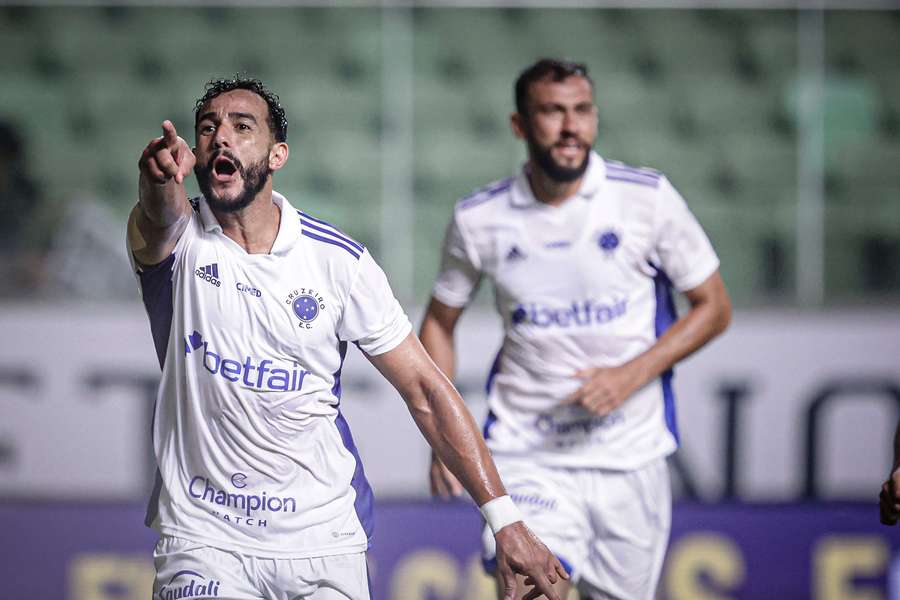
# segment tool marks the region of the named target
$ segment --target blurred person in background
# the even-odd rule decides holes
[[[887,480],[883,483],[879,498],[880,510],[880,519],[883,524],[895,526],[900,518],[900,420],[898,422],[894,438],[893,464],[891,473]]]
[[[705,233],[667,178],[657,171],[606,160],[592,151],[598,122],[592,81],[584,64],[543,58],[522,72],[515,85],[516,112],[511,116],[512,131],[526,144],[529,159],[520,173],[492,184],[459,201],[447,229],[441,266],[421,328],[420,339],[439,367],[452,378],[455,364],[454,328],[483,277],[491,280],[506,334],[488,379],[488,416],[483,430],[505,485],[525,515],[525,521],[564,563],[579,591],[587,598],[654,599],[670,530],[671,496],[666,457],[677,448],[671,367],[724,331],[730,320],[730,301],[719,272],[719,261]],[[433,494],[448,497],[462,492],[459,483],[434,454],[430,474]],[[686,315],[677,319],[670,289],[683,293],[689,305]],[[498,553],[489,535],[484,537],[484,558],[489,572]],[[564,598],[571,584],[561,579],[556,588]]]
[[[528,576],[535,598],[542,593],[557,600],[551,585],[566,574],[559,562],[529,531],[505,491],[478,429],[457,392],[425,353],[384,274],[364,247],[327,223],[299,211],[272,188],[272,176],[288,162],[287,120],[277,98],[257,80],[238,78],[210,82],[195,108],[196,147],[191,149],[168,120],[162,124],[163,135],[149,142],[140,158],[139,199],[128,221],[128,245],[163,373],[154,414],[152,435],[158,470],[146,522],[162,534],[155,550],[155,598],[369,599],[366,553],[372,534],[373,498],[347,424],[339,410],[341,369],[349,341],[355,344],[404,397],[416,422],[435,451],[463,483],[496,529],[496,542],[512,596],[516,572]],[[203,196],[189,200],[183,183],[193,169]]]
[[[25,141],[16,127],[10,122],[0,121],[0,229],[0,276],[4,282],[2,296],[19,297],[27,296],[37,291],[43,283],[44,257],[52,231],[44,210],[41,195],[28,173]]]

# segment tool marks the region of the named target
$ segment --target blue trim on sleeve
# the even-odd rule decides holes
[[[654,325],[657,340],[677,320],[677,314],[672,292],[673,286],[671,281],[661,267],[653,265],[657,272],[654,278],[654,284],[656,300],[656,309]],[[674,389],[672,385],[674,370],[670,368],[661,375],[661,380],[663,395],[666,424],[676,441],[680,446],[680,438],[677,425]]]
[[[342,248],[358,260],[360,258],[360,254],[348,245],[334,239],[324,237],[310,232],[306,230],[301,230],[301,234],[312,239]]]
[[[173,310],[173,283],[172,278],[175,255],[174,253],[155,266],[140,269],[138,273],[142,294],[142,299],[150,321],[152,336],[160,367],[164,365],[171,327]]]

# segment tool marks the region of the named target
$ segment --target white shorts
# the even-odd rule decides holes
[[[564,564],[581,594],[591,599],[650,600],[654,599],[667,545],[671,522],[671,487],[665,458],[660,458],[637,470],[623,471],[583,468],[544,467],[519,458],[512,458],[494,457],[504,485],[522,512],[526,524]],[[485,566],[490,571],[495,562],[495,543],[490,530],[486,528],[483,537]]]
[[[163,535],[158,542],[154,551],[156,574],[153,591],[153,600],[173,600],[177,599],[198,600],[371,600],[365,552],[304,559],[264,558],[245,555],[170,536]]]

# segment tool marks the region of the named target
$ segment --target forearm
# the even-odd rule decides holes
[[[506,493],[477,424],[461,398],[449,381],[442,377],[424,379],[418,390],[406,397],[410,411],[417,425],[441,462],[453,473],[479,506],[492,499]]]
[[[453,333],[442,326],[429,312],[423,320],[420,332],[420,340],[426,351],[434,362],[446,377],[452,381],[455,376],[456,361],[455,356],[455,349],[453,337]]]
[[[164,230],[177,226],[187,215],[187,195],[183,183],[177,183],[174,178],[162,183],[155,182],[145,174],[141,172],[139,182],[139,200],[138,207],[141,220],[138,221],[138,226],[143,230],[149,227]]]
[[[630,361],[638,374],[638,387],[645,385],[703,346],[726,328],[730,318],[730,312],[713,303],[709,302],[693,306],[689,312],[678,320],[647,350]]]

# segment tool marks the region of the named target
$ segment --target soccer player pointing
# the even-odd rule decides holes
[[[154,598],[368,600],[370,595],[365,556],[372,534],[372,495],[348,426],[341,413],[341,368],[349,341],[355,343],[404,398],[414,419],[435,452],[476,500],[495,534],[500,571],[512,599],[517,572],[533,586],[529,596],[560,600],[552,585],[567,575],[561,565],[525,525],[506,492],[477,427],[455,389],[425,353],[382,272],[365,247],[327,223],[298,210],[272,188],[272,176],[288,162],[287,122],[279,100],[255,79],[211,81],[195,112],[196,147],[191,149],[167,120],[161,136],[149,142],[140,159],[139,201],[128,221],[128,243],[162,371],[152,431],[158,470],[146,522],[162,534],[155,551]],[[183,182],[194,171],[203,196],[188,200]]]
[[[531,527],[565,564],[583,597],[651,600],[655,593],[670,529],[670,486],[664,458],[678,447],[670,368],[727,328],[731,306],[718,270],[719,262],[706,236],[677,191],[660,172],[607,160],[592,151],[598,122],[592,82],[584,65],[544,58],[524,71],[515,84],[516,111],[511,118],[513,133],[527,145],[528,160],[521,173],[488,186],[459,201],[447,230],[442,264],[421,329],[421,340],[439,367],[451,377],[455,366],[453,335],[457,322],[483,277],[491,280],[504,329],[503,344],[489,375],[486,439],[505,484]],[[436,455],[431,466],[432,492],[444,496],[459,493],[462,488]],[[677,320],[669,290],[673,287],[685,295],[690,310]],[[491,570],[496,556],[494,541],[485,536],[486,565]],[[569,582],[561,580],[556,587],[561,596],[568,594]]]

